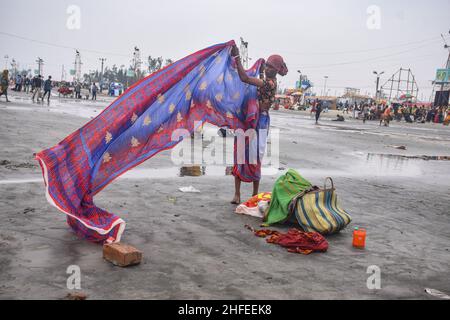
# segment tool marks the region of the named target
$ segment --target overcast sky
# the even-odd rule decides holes
[[[403,0],[286,0],[282,1],[262,0],[257,1],[231,0],[224,1],[180,0],[155,1],[151,0],[69,0],[42,0],[38,1],[22,0],[0,0],[2,11],[0,22],[0,32],[49,43],[53,46],[0,34],[0,57],[7,55],[19,62],[21,67],[35,69],[37,55],[45,60],[44,73],[60,80],[62,64],[68,70],[73,68],[75,51],[69,48],[79,48],[82,55],[83,73],[100,68],[99,58],[105,56],[107,65],[129,65],[135,45],[141,49],[143,59],[149,55],[177,59],[210,45],[242,37],[249,42],[249,54],[253,61],[276,52],[284,57],[290,70],[289,75],[281,79],[281,87],[293,87],[298,77],[297,70],[301,70],[315,83],[317,93],[321,93],[325,75],[329,76],[328,85],[331,94],[340,93],[344,87],[356,87],[373,94],[375,90],[373,70],[384,71],[382,83],[400,67],[412,69],[424,97],[428,101],[431,90],[431,80],[435,78],[436,69],[444,66],[449,53],[444,50],[440,34],[444,33],[450,45],[450,0],[411,1]],[[74,17],[66,11],[71,4],[80,7],[80,28],[71,30],[67,26],[67,21]],[[366,12],[373,4],[380,9],[379,20],[376,11]],[[1,68],[6,64],[3,58]]]

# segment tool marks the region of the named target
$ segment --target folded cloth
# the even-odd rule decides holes
[[[327,240],[320,234],[316,232],[311,232],[307,233],[302,231],[298,229],[290,229],[286,234],[271,230],[266,229],[264,230],[255,230],[250,227],[246,227],[254,232],[257,237],[265,238],[270,237],[265,240],[269,243],[277,244],[283,247],[287,248],[288,252],[294,253],[298,253],[307,255],[314,252],[326,252],[329,246]]]
[[[243,203],[236,208],[235,212],[238,214],[248,215],[250,216],[257,217],[262,219],[264,216],[264,211],[261,211],[261,207],[262,208],[268,207],[271,199],[271,195],[270,191],[265,193],[261,193],[249,199],[247,202]]]

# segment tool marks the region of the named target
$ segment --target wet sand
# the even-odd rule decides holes
[[[306,256],[291,254],[252,235],[244,226],[248,224],[256,228],[260,225],[257,219],[234,214],[234,207],[229,203],[233,194],[233,177],[218,174],[220,169],[206,167],[206,175],[199,177],[179,177],[170,159],[170,151],[163,152],[112,184],[95,198],[98,205],[121,216],[128,223],[122,240],[139,248],[144,254],[143,264],[127,269],[118,268],[102,260],[102,247],[80,240],[67,228],[64,215],[46,203],[40,169],[33,158],[33,153],[54,145],[81,126],[103,109],[108,102],[80,102],[54,99],[50,105],[33,104],[24,97],[11,96],[12,103],[0,102],[0,254],[0,299],[59,299],[68,295],[66,267],[74,264],[80,266],[82,291],[91,299],[414,299],[432,299],[423,290],[430,287],[450,294],[450,211],[450,161],[430,161],[391,156],[450,156],[450,128],[431,124],[410,124],[392,122],[389,128],[379,127],[377,122],[347,121],[343,123],[329,121],[332,115],[325,114],[319,126],[314,125],[307,112],[272,111],[272,127],[281,129],[280,154],[280,169],[294,168],[315,184],[322,185],[325,177],[333,176],[342,205],[352,216],[354,223],[340,234],[327,237],[330,246],[328,252]],[[353,226],[368,228],[367,250],[353,249],[351,231]],[[381,270],[381,290],[369,290],[366,285],[367,267],[377,265]],[[261,191],[271,191],[276,178],[286,171],[279,170],[276,175],[265,175],[261,184]],[[185,194],[178,191],[179,187],[191,185],[200,190],[198,194]],[[250,197],[251,185],[244,185],[242,199]],[[407,150],[398,150],[391,146],[407,145]]]

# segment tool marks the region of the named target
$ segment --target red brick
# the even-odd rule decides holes
[[[133,265],[136,265],[140,263],[142,259],[142,252],[131,246],[121,243],[113,243],[111,244],[105,244],[103,247],[103,258],[108,261],[116,265],[121,267],[125,267]]]

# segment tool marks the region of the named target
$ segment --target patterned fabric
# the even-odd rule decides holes
[[[264,83],[263,87],[258,88],[258,101],[262,104],[271,106],[275,101],[275,97],[277,88],[277,84],[275,79],[264,79],[263,82]]]
[[[316,232],[309,232],[307,233],[297,229],[289,229],[287,233],[280,233],[282,232],[266,229],[260,230],[256,230],[251,227],[245,226],[249,229],[258,237],[265,238],[267,243],[276,244],[286,248],[289,253],[297,253],[307,255],[316,252],[327,252],[329,245],[326,239],[320,234]]]
[[[247,215],[260,218],[264,218],[264,211],[261,209],[267,208],[271,200],[271,192],[264,192],[266,193],[261,193],[251,198],[247,201],[241,204],[236,208],[235,212],[239,214]]]
[[[239,137],[235,137],[234,154],[234,165],[232,174],[237,177],[242,181],[248,183],[262,180],[261,179],[261,165],[263,157],[264,156],[267,144],[267,139],[270,126],[270,118],[267,112],[261,112],[259,115],[256,131],[256,137],[245,137],[245,159],[238,159],[238,155],[237,151],[238,147],[238,141]]]
[[[332,189],[327,189],[325,190],[315,191],[308,193],[299,199],[297,201],[295,205],[295,215],[300,226],[307,232],[318,232],[322,234],[333,234],[339,232],[347,226],[351,221],[350,215],[344,210],[340,206],[337,200],[336,192]]]
[[[231,47],[235,42],[231,41],[204,49],[182,59],[142,80],[130,88],[98,116],[55,146],[37,154],[36,158],[42,167],[48,201],[57,208],[66,214],[68,223],[79,236],[94,242],[119,242],[126,223],[116,215],[94,206],[93,197],[122,174],[162,151],[172,148],[184,138],[172,140],[172,132],[177,129],[186,129],[186,137],[195,130],[195,121],[208,122],[218,126],[244,130],[257,127],[259,116],[256,87],[247,85],[241,82],[230,54]],[[249,76],[256,77],[264,60],[259,60],[248,72]]]

